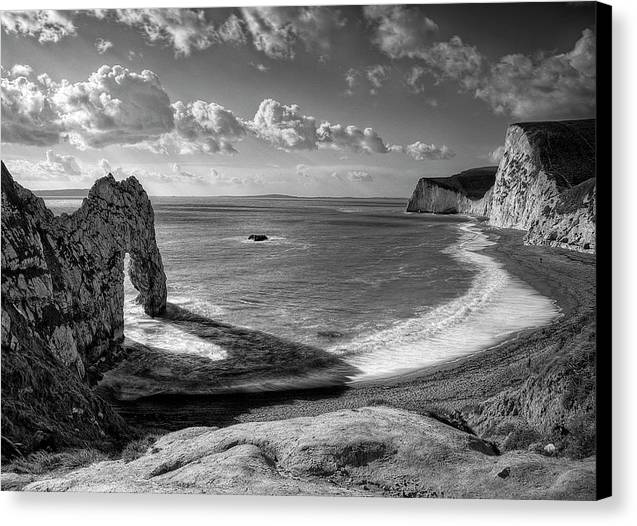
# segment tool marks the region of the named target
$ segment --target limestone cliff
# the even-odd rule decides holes
[[[142,186],[133,177],[119,183],[110,175],[97,181],[79,209],[71,215],[54,216],[39,198],[15,182],[2,163],[2,415],[3,437],[27,451],[44,442],[62,445],[119,433],[123,428],[121,421],[90,389],[87,374],[99,360],[107,360],[110,347],[123,338],[124,256],[130,254],[129,277],[139,293],[138,299],[148,315],[160,314],[166,306],[166,280],[160,254],[155,241],[153,208]]]
[[[527,230],[527,242],[594,252],[595,245],[596,184],[595,179],[595,120],[591,120],[520,123],[509,126],[506,136],[504,153],[499,165],[493,190],[490,221],[495,226]]]
[[[412,212],[426,212],[446,214],[467,214],[479,216],[489,216],[491,201],[491,190],[494,184],[497,167],[493,166],[467,170],[453,176],[442,178],[421,178],[418,183],[408,204],[407,211]]]
[[[526,242],[530,244],[555,246],[594,253],[596,232],[595,119],[587,120],[521,123],[510,125],[506,135],[504,152],[496,173],[492,174],[485,168],[469,170],[447,178],[420,178],[406,211],[444,213],[458,213],[489,217],[490,224],[499,227],[527,230]]]

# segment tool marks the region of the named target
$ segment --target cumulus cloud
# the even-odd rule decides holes
[[[428,144],[421,141],[417,141],[411,144],[403,146],[397,145],[390,146],[390,151],[404,153],[416,160],[447,160],[454,157],[455,153],[452,149],[445,145],[440,146],[433,144]]]
[[[174,126],[172,111],[168,96],[161,86],[158,76],[148,69],[136,74],[120,66],[102,66],[85,81],[73,83],[63,80],[59,83],[53,82],[45,73],[35,79],[24,77],[2,78],[2,141],[42,146],[57,144],[63,136],[78,148],[103,147],[112,144],[132,144],[171,130]]]
[[[129,9],[95,10],[95,15],[99,18],[106,18],[134,28],[140,31],[149,43],[160,43],[172,46],[177,56],[188,56],[194,50],[203,50],[218,42],[245,43],[245,36],[239,19],[233,15],[217,29],[206,17],[205,11],[201,9],[156,8],[154,9]]]
[[[242,8],[242,14],[255,48],[272,58],[286,60],[295,58],[298,45],[302,44],[305,49],[310,52],[318,53],[324,56],[330,54],[333,34],[346,23],[339,10],[332,7],[311,6],[309,7],[248,7]]]
[[[178,101],[171,105],[175,129],[151,141],[144,141],[136,146],[160,154],[185,154],[204,153],[211,154],[216,153],[229,154],[238,153],[233,144],[242,139],[246,133],[246,126],[232,112],[215,103],[209,103],[199,100],[194,102],[186,103]]]
[[[499,163],[504,153],[505,147],[502,145],[489,153],[488,157],[490,161],[496,164]]]
[[[58,167],[59,170],[72,175],[78,175],[82,173],[77,160],[73,155],[63,155],[57,154],[51,150],[46,151],[46,162],[52,166]]]
[[[113,43],[110,41],[106,40],[102,38],[98,38],[95,42],[94,44],[99,55],[106,53],[107,51],[113,47]]]
[[[133,144],[171,130],[174,125],[173,116],[169,99],[156,74],[148,70],[138,73],[132,72],[121,66],[103,66],[90,75],[87,81],[72,83],[64,80],[52,90],[51,99],[59,115],[58,120],[68,133],[70,142],[79,148],[107,146],[111,144]]]
[[[595,107],[596,88],[595,57],[595,34],[590,29],[586,29],[571,51],[556,55],[533,57],[518,54],[505,56],[497,63],[491,66],[489,73],[475,93],[476,97],[487,102],[496,114],[508,114],[521,119],[546,118],[565,118],[591,115]]]
[[[16,64],[9,70],[9,77],[16,78],[21,76],[28,77],[33,74],[33,69],[30,65]]]
[[[299,105],[286,105],[272,99],[266,99],[261,102],[250,126],[256,136],[277,147],[286,150],[312,150],[317,148],[317,138],[316,121],[314,117],[302,115]]]
[[[364,15],[374,28],[373,43],[383,52],[391,58],[412,57],[428,45],[431,41],[438,28],[437,24],[425,15],[419,7],[388,5],[364,6],[363,11]]]
[[[0,22],[5,33],[23,35],[35,38],[41,43],[56,43],[66,37],[76,35],[76,29],[68,14],[60,11],[52,10],[33,10],[29,11],[4,11],[0,12]]]
[[[38,79],[30,79],[24,76],[14,76],[12,68],[11,78],[3,76],[0,80],[1,92],[1,127],[2,141],[8,143],[18,143],[36,146],[50,146],[58,143],[62,129],[58,121],[58,115],[54,108],[50,98],[48,83],[46,78]],[[25,66],[19,66],[24,73]]]
[[[368,128],[362,129],[356,126],[352,125],[345,126],[340,124],[333,125],[327,122],[323,122],[317,130],[318,142],[321,147],[339,150],[349,150],[359,153],[387,153],[388,149],[383,140],[373,128]]]
[[[63,139],[79,149],[96,148],[118,145],[148,150],[160,154],[235,154],[237,142],[250,135],[284,151],[329,149],[359,153],[386,153],[397,150],[416,158],[434,158],[433,150],[424,155],[424,146],[413,145],[388,147],[375,129],[324,121],[319,124],[315,118],[304,114],[298,104],[287,105],[272,99],[262,100],[252,120],[243,120],[224,107],[212,102],[201,101],[187,102],[178,101],[171,104],[156,74],[148,70],[136,73],[121,66],[102,66],[85,81],[72,83],[66,80],[54,82],[46,74],[35,77],[28,66],[17,66],[8,70],[9,75],[2,78],[2,127],[3,141],[49,147]],[[442,150],[438,158],[446,158],[450,150]],[[14,77],[14,73],[27,73],[28,77],[22,76]]]

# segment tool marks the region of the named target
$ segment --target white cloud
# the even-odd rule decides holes
[[[162,154],[184,154],[203,153],[212,154],[216,153],[229,154],[237,153],[234,144],[246,135],[246,126],[232,112],[217,104],[199,100],[194,102],[186,103],[179,101],[172,104],[173,118],[175,126],[171,132],[162,135],[155,140],[142,142],[138,147]]]
[[[433,144],[428,144],[421,141],[417,141],[411,144],[403,146],[397,145],[390,146],[391,151],[404,153],[416,160],[447,160],[454,157],[455,153],[452,149],[445,145],[440,146]]]
[[[50,146],[58,143],[62,129],[58,121],[58,115],[54,109],[50,98],[46,78],[30,80],[22,75],[15,78],[1,77],[0,82],[2,95],[1,100],[1,127],[2,141],[8,143],[18,143],[36,146]],[[18,66],[24,71],[25,66]]]
[[[269,67],[261,63],[250,63],[251,66],[255,69],[263,73],[269,71],[270,69]]]
[[[200,9],[158,8],[154,9],[130,9],[96,10],[95,15],[99,18],[107,18],[141,31],[149,43],[164,43],[170,45],[174,50],[176,56],[189,56],[193,50],[202,50],[220,42],[241,43],[245,42],[245,37],[239,20],[233,15],[217,29],[207,18],[204,10]]]
[[[102,38],[98,38],[95,42],[94,44],[97,50],[98,54],[103,54],[113,47],[113,43],[110,41],[106,40]]]
[[[56,43],[66,37],[76,35],[76,29],[72,21],[67,14],[60,11],[50,10],[32,10],[30,11],[4,11],[0,12],[0,22],[4,31],[10,34],[26,35],[37,39],[41,43]]]
[[[56,86],[52,92],[51,99],[59,115],[58,120],[68,133],[70,142],[79,148],[94,147],[102,147],[112,144],[134,144],[153,136],[169,131],[175,126],[169,99],[156,74],[148,70],[138,73],[132,72],[121,66],[103,66],[90,75],[87,81],[72,83],[64,80]]]
[[[368,128],[362,129],[353,125],[345,126],[338,124],[333,125],[327,122],[323,122],[318,128],[317,133],[319,145],[324,148],[330,148],[338,150],[350,150],[357,153],[387,153],[388,149],[383,140],[373,128]]]
[[[412,55],[415,57],[420,58],[437,81],[452,80],[457,81],[464,89],[471,89],[477,86],[482,69],[484,59],[480,52],[475,47],[464,44],[459,36],[454,36],[447,42],[439,42]]]
[[[497,114],[510,114],[519,119],[558,118],[589,116],[594,112],[596,91],[595,56],[595,35],[590,29],[586,29],[571,51],[560,54],[533,58],[520,54],[504,56],[498,63],[491,66],[489,73],[476,91],[476,97],[487,102]]]
[[[376,95],[384,83],[389,79],[390,67],[382,64],[371,65],[361,69],[350,68],[345,75],[345,79],[347,87],[345,93],[350,96],[354,95],[356,89],[363,84],[365,84],[371,95]]]
[[[266,99],[261,102],[250,126],[256,136],[277,147],[286,150],[315,150],[317,146],[316,121],[314,117],[302,115],[299,105],[285,105],[273,99]]]
[[[312,7],[248,7],[242,8],[242,14],[255,48],[272,58],[279,59],[293,59],[296,54],[298,44],[301,43],[307,51],[318,53],[324,56],[331,54],[332,35],[346,23],[339,10],[333,7],[310,6]]]
[[[374,25],[373,43],[382,51],[391,58],[412,57],[430,43],[433,36],[438,30],[437,24],[423,13],[422,9],[416,7],[393,5],[373,5],[363,7],[364,16]]]
[[[51,150],[47,150],[46,155],[46,160],[49,165],[59,167],[59,170],[72,175],[78,175],[82,173],[77,160],[74,156],[70,155],[63,155],[57,154]]]
[[[77,160],[74,156],[57,154],[50,149],[45,153],[46,159],[41,161],[33,161],[24,159],[14,160],[8,160],[7,165],[13,175],[20,180],[34,182],[36,183],[50,181],[72,182],[74,184],[92,180],[90,174],[82,170]]]
[[[9,70],[9,76],[12,78],[16,78],[21,76],[28,77],[33,73],[33,69],[30,65],[16,64]]]

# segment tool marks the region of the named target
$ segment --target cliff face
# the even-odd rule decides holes
[[[421,178],[418,183],[408,204],[407,211],[412,212],[426,212],[447,214],[452,213],[468,214],[479,216],[489,216],[491,204],[491,190],[494,184],[497,167],[485,167],[465,171],[447,178]]]
[[[504,153],[496,172],[492,176],[485,168],[466,171],[448,178],[421,178],[406,209],[413,212],[458,213],[489,217],[490,223],[498,227],[527,230],[526,242],[530,244],[547,245],[589,252],[595,251],[596,182],[595,177],[595,120],[520,123],[509,126],[506,136]]]
[[[495,226],[528,230],[527,242],[594,252],[595,246],[595,218],[596,196],[595,169],[595,120],[574,121],[523,123],[510,126],[507,132],[503,157],[498,168],[493,194],[490,222]]]
[[[107,359],[109,348],[123,338],[124,256],[130,254],[129,274],[146,313],[156,315],[165,310],[166,298],[165,274],[155,239],[153,209],[141,185],[133,178],[118,182],[110,175],[97,181],[79,210],[71,215],[54,216],[45,206],[43,201],[15,182],[2,163],[2,405],[3,437],[20,443],[27,450],[39,444],[29,444],[30,437],[40,432],[49,440],[58,443],[73,441],[68,432],[77,429],[76,436],[89,438],[108,434],[104,428],[119,428],[120,422],[89,389],[87,374],[101,358]],[[50,396],[47,389],[57,389],[69,395]],[[39,383],[49,377],[55,385]]]

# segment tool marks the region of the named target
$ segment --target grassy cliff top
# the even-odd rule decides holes
[[[595,129],[596,123],[595,119],[587,119],[583,120],[553,121],[517,123],[513,125],[522,129],[538,156],[544,171],[550,176],[554,177],[559,187],[569,188],[575,186],[595,176]]]
[[[448,177],[432,178],[423,178],[427,181],[446,189],[455,191],[462,194],[471,199],[480,199],[494,185],[497,166],[488,166],[469,169]]]

